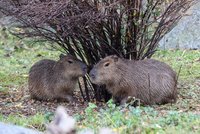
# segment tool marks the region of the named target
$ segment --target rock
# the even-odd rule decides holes
[[[0,122],[0,134],[43,134],[41,132],[34,130],[26,128],[19,126],[17,126],[9,124],[5,124]]]
[[[200,2],[198,2],[190,8],[186,13],[186,14],[171,31],[163,37],[163,38],[159,43],[161,48],[164,49],[172,49],[176,48],[181,49],[200,49]]]

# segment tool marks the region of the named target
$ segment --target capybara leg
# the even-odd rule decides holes
[[[120,105],[125,105],[127,102],[127,104],[135,107],[141,105],[140,103],[142,103],[139,101],[142,101],[134,97],[128,96],[129,97],[125,97],[125,98],[121,100]]]
[[[65,97],[68,102],[76,102],[74,98],[70,95],[66,95],[66,97]]]
[[[117,105],[120,105],[120,102],[119,98],[112,96],[113,103]]]
[[[174,103],[176,102],[176,98],[169,97],[164,99],[161,101],[161,104]]]
[[[75,102],[74,97],[73,99],[72,95],[59,95],[61,96],[57,96],[57,101],[62,102]]]
[[[127,101],[128,98],[127,97],[123,98],[120,102],[120,105],[125,105]]]

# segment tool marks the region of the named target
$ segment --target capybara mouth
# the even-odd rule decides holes
[[[83,77],[87,72],[87,68],[83,68],[82,73],[83,71]]]
[[[90,75],[90,78],[92,82],[94,82],[96,77],[94,75]]]
[[[88,69],[86,65],[84,63],[82,66],[82,70],[83,76],[87,73]]]
[[[92,82],[96,79],[96,77],[93,73],[89,72],[91,73],[89,75]]]
[[[89,75],[92,82],[93,84],[96,78],[96,70],[94,68],[90,71]]]

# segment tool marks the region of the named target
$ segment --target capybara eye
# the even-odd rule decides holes
[[[104,64],[105,67],[107,67],[111,64],[109,63]]]
[[[72,64],[74,62],[72,60],[68,60],[68,63]]]

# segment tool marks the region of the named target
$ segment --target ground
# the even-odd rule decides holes
[[[126,107],[117,107],[110,101],[107,103],[98,103],[94,101],[91,103],[83,102],[78,91],[75,93],[75,97],[79,100],[78,103],[74,104],[54,102],[43,102],[32,100],[29,95],[27,84],[28,72],[31,66],[37,61],[44,58],[57,59],[60,53],[59,51],[55,51],[48,47],[48,43],[39,42],[35,43],[29,40],[20,40],[8,34],[1,31],[0,36],[0,121],[24,126],[41,130],[41,131],[45,129],[45,125],[52,119],[53,113],[58,105],[64,105],[67,109],[69,114],[75,117],[78,123],[78,129],[92,128],[96,130],[100,127],[110,127],[115,131],[121,133],[196,133],[200,133],[200,57],[200,50],[161,50],[156,52],[153,58],[163,61],[170,65],[176,72],[180,71],[178,84],[179,96],[178,101],[174,104],[170,104],[159,106],[154,106],[144,107],[140,106],[135,108],[127,105]]]

